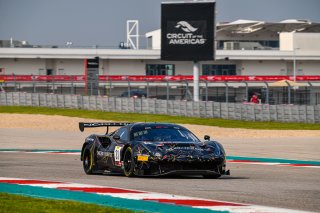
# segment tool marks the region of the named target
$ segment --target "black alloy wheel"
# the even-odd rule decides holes
[[[124,154],[123,161],[123,171],[125,175],[125,176],[129,177],[133,177],[134,175],[134,166],[135,168],[134,160],[133,156],[132,149],[131,147],[128,147],[125,152]]]
[[[93,168],[92,162],[92,158],[90,154],[90,151],[89,150],[85,150],[84,156],[83,159],[83,168],[86,174],[92,174],[92,166]]]

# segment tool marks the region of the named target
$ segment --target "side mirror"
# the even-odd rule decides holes
[[[116,134],[113,136],[114,141],[115,140],[120,140],[120,136]]]
[[[204,141],[205,140],[209,141],[210,140],[210,136],[209,135],[205,135],[204,137]]]

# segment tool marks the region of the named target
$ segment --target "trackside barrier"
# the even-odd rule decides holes
[[[197,102],[178,100],[164,100],[141,98],[126,98],[118,97],[96,96],[87,96],[63,94],[31,93],[23,93],[14,92],[10,93],[0,93],[0,106],[31,106],[40,107],[63,108],[76,109],[97,110],[111,112],[115,112],[153,114],[159,114],[176,115],[192,117],[219,118],[236,120],[257,121],[297,122],[308,123],[320,123],[320,105],[279,105],[257,104],[231,103],[226,103],[207,101],[209,102],[201,101]]]

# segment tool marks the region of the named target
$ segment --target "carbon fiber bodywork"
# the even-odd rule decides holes
[[[221,144],[215,141],[205,140],[207,141],[201,141],[188,130],[181,126],[173,124],[157,123],[134,123],[132,124],[124,125],[116,131],[109,134],[101,135],[93,134],[86,138],[81,151],[81,160],[84,161],[84,169],[87,174],[94,173],[104,173],[108,172],[123,173],[128,176],[156,176],[173,174],[182,175],[201,175],[215,177],[219,177],[226,173],[226,167],[225,152]],[[156,135],[158,132],[163,134]]]

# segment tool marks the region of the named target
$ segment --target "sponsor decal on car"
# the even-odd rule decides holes
[[[142,162],[148,161],[149,157],[148,155],[138,155],[137,157],[137,161],[144,161]]]

